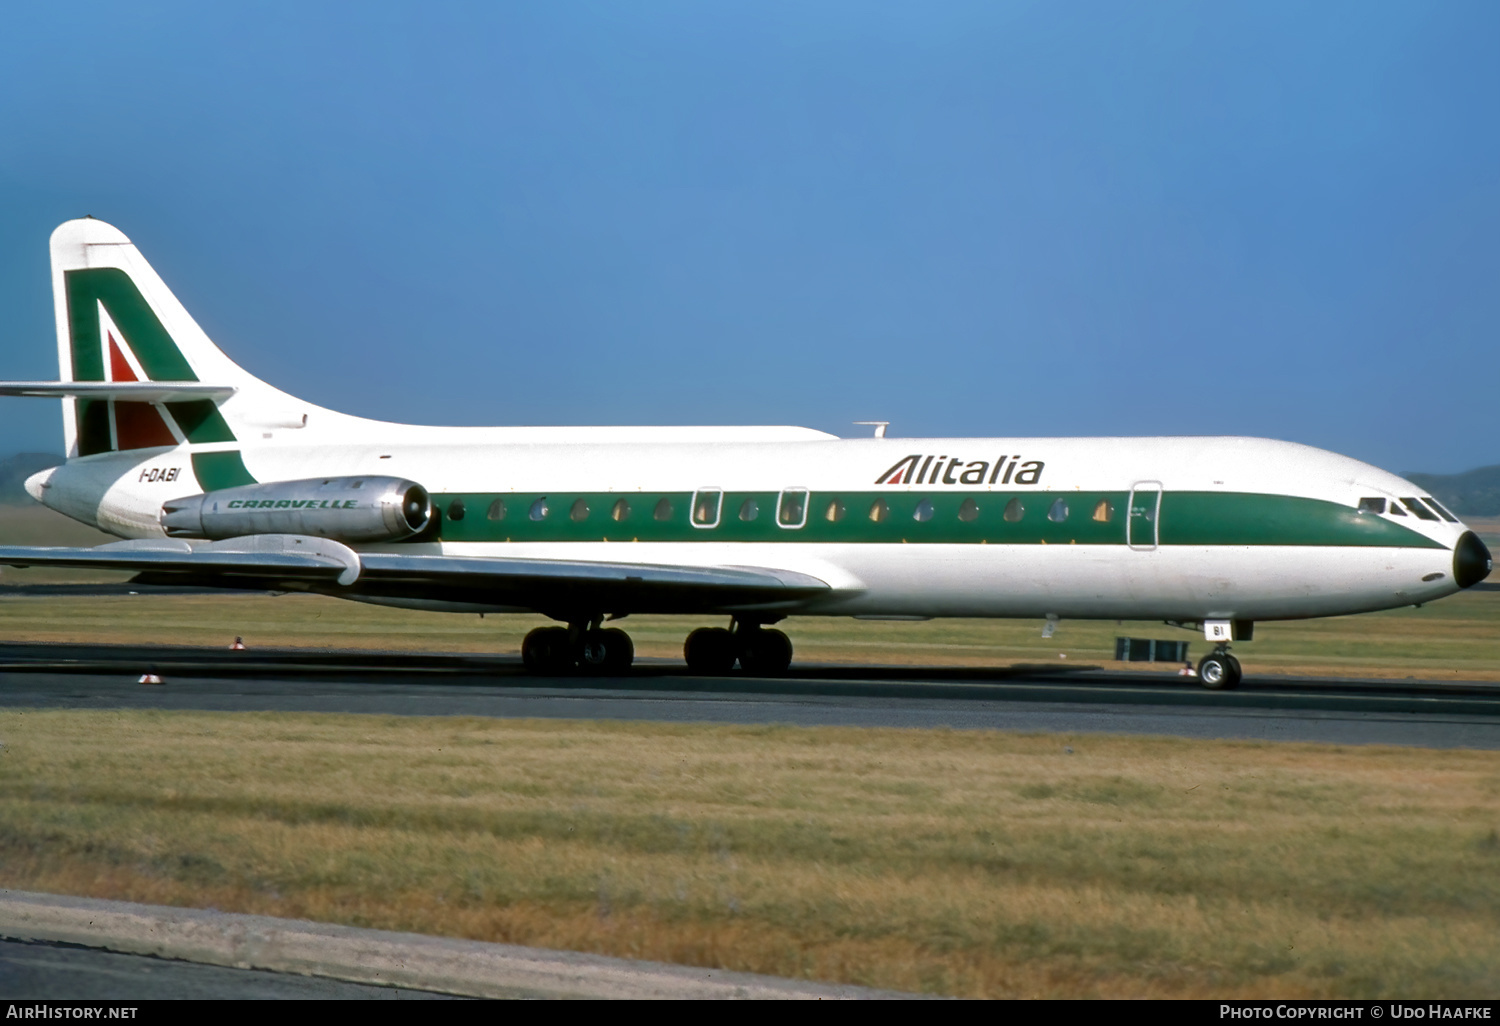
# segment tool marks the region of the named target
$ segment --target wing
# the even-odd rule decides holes
[[[236,589],[313,591],[357,600],[435,608],[535,611],[569,621],[610,613],[788,612],[830,592],[828,583],[805,574],[768,568],[725,566],[709,567],[615,562],[357,552],[335,541],[296,535],[258,535],[205,544],[169,539],[119,542],[92,548],[0,547],[0,565],[104,569],[134,572],[140,584],[198,584]]]

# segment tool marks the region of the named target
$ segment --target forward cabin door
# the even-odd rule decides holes
[[[1127,544],[1132,550],[1149,551],[1156,549],[1159,542],[1159,519],[1162,490],[1162,483],[1154,481],[1142,481],[1134,484],[1130,493],[1127,526]]]

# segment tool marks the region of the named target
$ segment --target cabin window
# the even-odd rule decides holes
[[[546,497],[541,497],[534,501],[529,510],[528,516],[533,521],[542,521],[548,516],[550,509]]]
[[[756,520],[759,514],[758,501],[753,498],[747,498],[742,503],[738,513],[738,517],[741,521],[748,522]]]
[[[958,512],[958,518],[963,522],[967,523],[975,521],[978,517],[980,511],[977,503],[971,496],[963,501]]]
[[[582,522],[587,519],[589,512],[589,505],[585,499],[580,497],[572,505],[570,511],[570,519],[575,522]]]
[[[1048,519],[1053,522],[1058,523],[1064,522],[1068,519],[1069,513],[1069,508],[1067,503],[1063,498],[1058,498],[1052,504],[1048,513]]]
[[[1091,515],[1092,520],[1103,523],[1107,523],[1111,522],[1114,510],[1111,501],[1104,499],[1097,503]]]
[[[838,522],[842,520],[847,513],[847,507],[840,499],[834,499],[829,502],[825,512],[825,519],[830,522]]]
[[[1372,513],[1377,514],[1384,513],[1386,509],[1386,500],[1382,497],[1368,497],[1359,499],[1358,510],[1359,513]]]
[[[795,529],[804,526],[807,518],[808,500],[808,491],[802,488],[789,488],[783,490],[779,499],[777,520],[780,527]]]
[[[506,514],[506,506],[503,498],[496,498],[490,505],[486,514],[487,519],[491,521],[498,521],[503,520]]]
[[[460,499],[455,499],[450,504],[448,508],[448,518],[452,521],[462,521],[466,513],[464,502]]]
[[[868,517],[872,522],[880,523],[889,518],[890,508],[884,499],[875,499],[869,510]]]
[[[1424,502],[1430,506],[1443,517],[1443,519],[1451,523],[1455,523],[1459,522],[1457,518],[1448,511],[1432,497],[1422,497]]]
[[[919,522],[926,522],[931,520],[935,512],[934,506],[929,499],[923,498],[917,504],[913,512],[913,519]]]
[[[621,498],[613,506],[610,513],[611,519],[617,522],[623,522],[630,516],[630,506],[627,500]]]
[[[1429,510],[1414,497],[1402,497],[1401,502],[1414,514],[1420,519],[1432,521],[1437,521],[1438,517]]]
[[[715,489],[702,489],[694,493],[691,509],[691,519],[694,527],[705,528],[716,527],[719,522],[722,499],[722,491]]]
[[[1387,512],[1393,515],[1402,516],[1406,516],[1408,515],[1404,509],[1397,503],[1392,501],[1389,505]]]
[[[1012,498],[1006,505],[1003,514],[1003,519],[1008,522],[1019,522],[1024,514],[1024,505],[1019,498]]]
[[[663,522],[670,520],[674,512],[671,500],[663,496],[655,506],[653,512],[653,517],[656,521]]]

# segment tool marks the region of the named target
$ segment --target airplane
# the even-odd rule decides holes
[[[1471,529],[1405,479],[1353,459],[1292,442],[1247,437],[945,438],[840,437],[801,427],[426,427],[369,420],[310,405],[247,373],[214,344],[121,231],[95,218],[66,221],[50,237],[60,380],[0,383],[0,395],[61,398],[67,462],[28,478],[27,491],[50,508],[124,539],[92,548],[0,547],[0,565],[132,570],[136,582],[323,594],[395,607],[462,612],[537,612],[559,622],[526,635],[521,658],[534,673],[621,672],[634,660],[630,636],[612,622],[645,612],[730,620],[686,635],[684,660],[702,674],[784,674],[794,649],[776,623],[793,614],[877,619],[998,618],[1156,620],[1201,631],[1216,647],[1198,663],[1199,682],[1213,690],[1237,686],[1243,671],[1229,644],[1253,638],[1254,622],[1333,616],[1424,604],[1471,587],[1492,572],[1491,554]]]

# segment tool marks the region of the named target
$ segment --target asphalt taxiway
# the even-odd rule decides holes
[[[1492,682],[1249,677],[1236,692],[1209,692],[1190,679],[1161,673],[1041,666],[981,669],[798,665],[784,678],[694,676],[679,664],[643,662],[623,676],[538,677],[525,672],[517,658],[504,656],[294,650],[236,651],[138,646],[0,645],[0,708],[145,708],[226,711],[272,710],[347,713],[645,720],[650,721],[1087,732],[1500,749],[1500,686]],[[147,671],[162,677],[161,686],[137,683]]]

